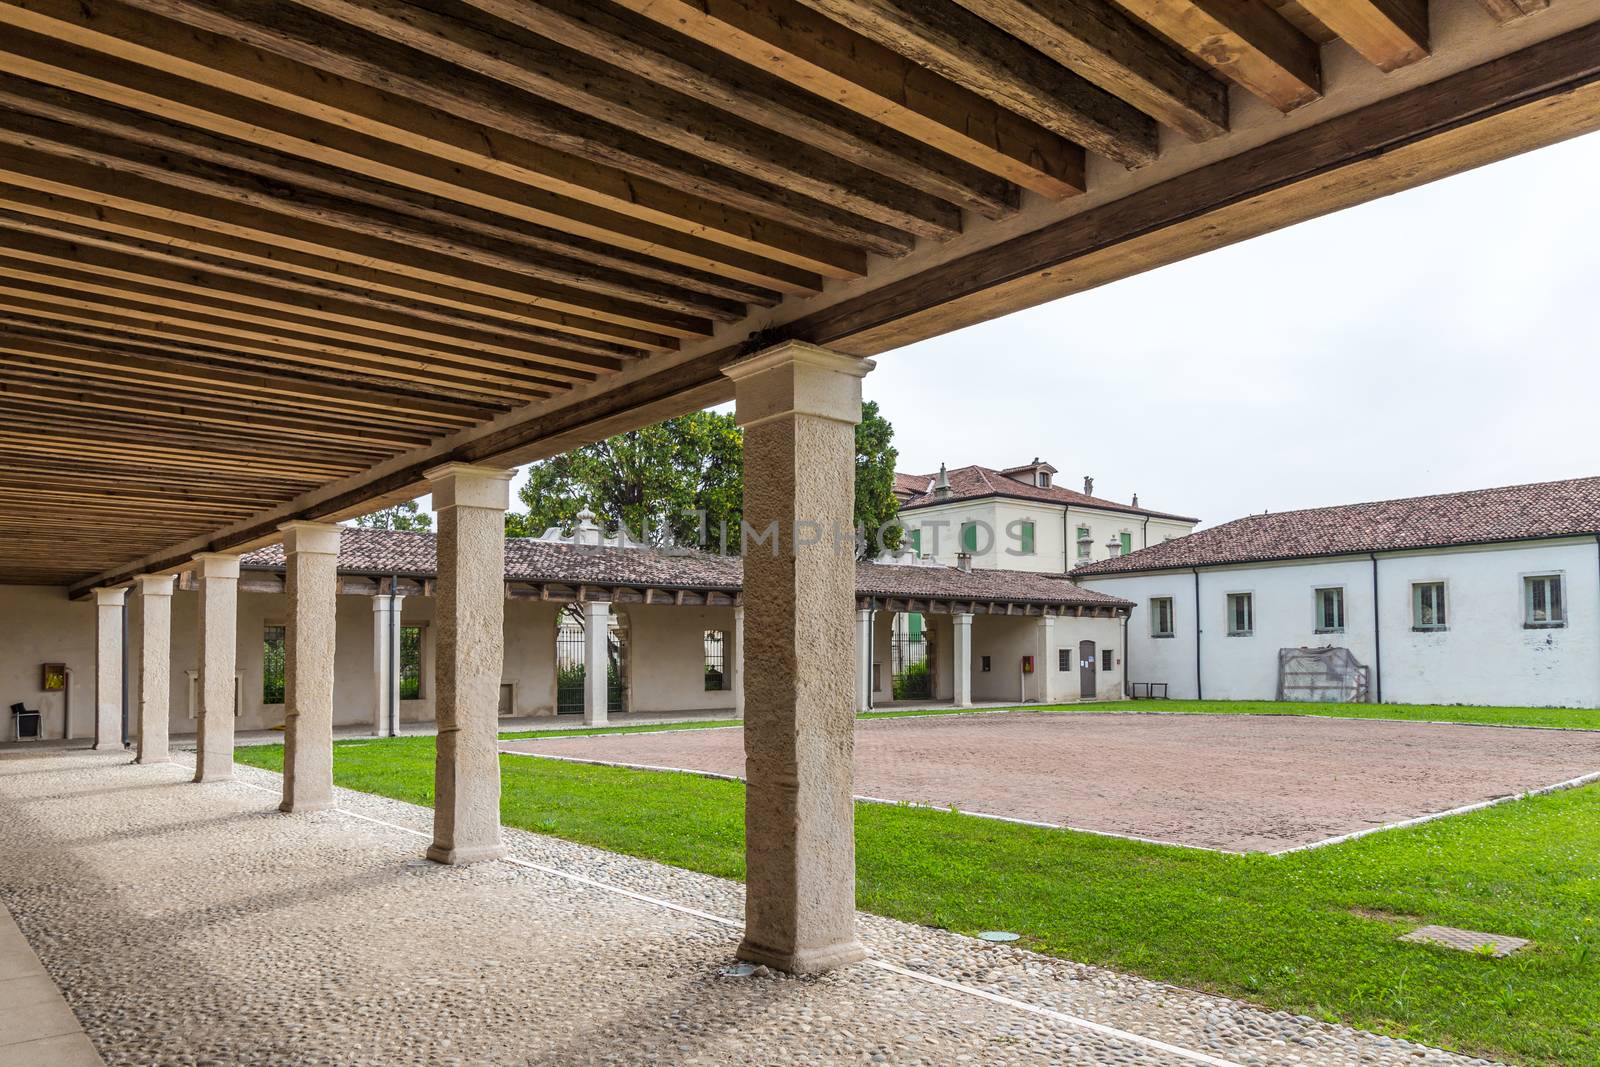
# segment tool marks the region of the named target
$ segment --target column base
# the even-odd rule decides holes
[[[738,959],[763,965],[792,974],[814,974],[829,971],[861,961],[868,957],[868,952],[860,942],[853,940],[823,947],[789,952],[769,948],[744,939],[735,953]]]
[[[583,722],[585,726],[605,726],[609,725],[608,714],[601,714],[593,717],[586,715],[584,717]]]
[[[120,742],[113,742],[111,743],[97,743],[92,746],[92,751],[102,752],[113,751],[123,751],[124,747]]]
[[[300,814],[332,810],[335,806],[333,800],[319,801],[286,801],[280,803],[279,809],[281,813]]]
[[[508,855],[507,849],[502,845],[476,846],[466,846],[447,848],[435,844],[430,846],[425,853],[426,858],[440,864],[459,865],[500,860]]]
[[[152,756],[136,756],[135,763],[139,765],[151,765],[169,763],[172,761],[169,755]]]
[[[212,772],[204,774],[198,774],[194,777],[193,782],[199,784],[222,782],[230,782],[234,779],[231,770],[227,772]]]

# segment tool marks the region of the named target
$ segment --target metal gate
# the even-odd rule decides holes
[[[924,624],[924,617],[902,614],[897,616],[892,630],[891,665],[893,682],[892,695],[895,700],[925,700],[933,698],[933,673],[932,644]]]
[[[556,668],[557,678],[556,709],[558,714],[582,714],[584,709],[584,690],[586,671],[584,654],[585,634],[584,617],[580,606],[572,605],[566,608],[560,617],[556,634]],[[627,633],[624,616],[612,615],[609,621],[607,647],[607,715],[625,713],[627,682]]]

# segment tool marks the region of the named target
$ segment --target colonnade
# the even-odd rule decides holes
[[[734,687],[746,728],[747,920],[739,957],[793,972],[823,971],[866,955],[855,934],[852,757],[855,702],[850,679],[836,668],[852,655],[854,427],[860,417],[861,380],[873,363],[790,341],[728,366],[745,443],[745,519],[755,531],[776,533],[744,557],[744,604],[735,611]],[[504,519],[512,470],[451,462],[425,473],[438,517],[435,664],[437,747],[433,838],[426,856],[443,864],[482,862],[505,856],[499,818],[498,707],[504,644]],[[333,674],[339,525],[298,521],[283,524],[288,604],[285,639],[285,754],[281,811],[294,814],[332,805]],[[207,552],[192,559],[200,588],[196,783],[232,778],[238,555]],[[137,714],[138,763],[167,761],[172,574],[138,576],[137,621],[143,635]],[[123,587],[97,590],[96,749],[121,748]],[[399,599],[392,594],[374,599],[379,699],[375,732],[389,732],[394,716]],[[585,722],[605,722],[607,603],[587,603]],[[744,672],[746,640],[759,673]]]

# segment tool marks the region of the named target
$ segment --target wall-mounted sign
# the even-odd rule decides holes
[[[63,691],[66,686],[66,665],[59,663],[47,663],[42,665],[42,675],[41,688],[45,691]]]

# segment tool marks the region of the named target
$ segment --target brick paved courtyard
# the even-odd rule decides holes
[[[1549,786],[1600,771],[1600,731],[1562,731],[1312,717],[1020,712],[880,719],[860,722],[856,731],[855,792],[860,796],[919,803],[1187,845],[1234,851],[1277,851]],[[506,751],[739,776],[743,773],[742,731],[736,728],[522,740],[503,744]]]

